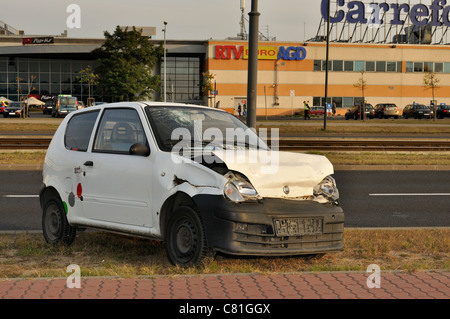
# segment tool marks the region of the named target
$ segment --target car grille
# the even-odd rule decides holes
[[[328,223],[324,225],[323,232],[319,234],[298,236],[276,236],[272,226],[251,224],[237,223],[234,230],[234,240],[247,247],[247,248],[270,249],[312,249],[332,247],[342,242],[344,225],[342,221],[338,223]]]

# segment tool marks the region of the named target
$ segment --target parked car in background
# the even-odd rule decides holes
[[[324,156],[271,150],[252,130],[230,113],[218,109],[191,105],[144,102],[123,102],[91,107],[69,114],[62,122],[54,136],[47,151],[43,169],[43,182],[40,192],[43,234],[48,243],[69,245],[74,241],[78,228],[96,228],[164,241],[168,258],[174,264],[184,266],[198,265],[207,257],[219,252],[234,255],[285,256],[326,253],[343,250],[344,213],[339,204],[339,193],[333,176],[334,170],[330,161]],[[243,135],[237,138],[236,133],[241,131]]]
[[[436,117],[440,119],[442,119],[446,117],[450,117],[450,105],[439,105],[438,107],[437,105]]]
[[[361,116],[361,107],[360,105],[356,105],[349,109],[345,115],[345,119],[347,120],[352,119],[356,120],[360,119],[364,119]],[[370,104],[366,104],[365,107],[365,118],[368,119],[373,119],[374,117],[374,109],[372,105]]]
[[[19,102],[11,102],[5,109],[3,112],[3,115],[5,118],[10,117],[20,117],[21,115],[21,103]]]
[[[399,115],[399,111],[398,106],[392,103],[382,103],[376,105],[375,108],[374,116],[381,119],[383,118],[388,119],[386,118],[392,117],[396,119],[398,119]]]
[[[430,119],[433,118],[434,114],[433,112],[428,106],[420,104],[411,104],[404,107],[403,112],[403,118],[407,119],[410,118],[419,119],[426,118]]]
[[[50,100],[46,102],[45,103],[42,108],[43,110],[43,114],[52,114],[53,107],[55,106],[56,102],[55,100]]]
[[[52,117],[60,117],[65,116],[70,113],[76,111],[78,108],[78,102],[77,97],[75,97],[68,95],[59,95],[57,99],[56,98],[56,103],[52,110]]]
[[[323,115],[324,113],[324,107],[316,106],[313,107],[312,106],[309,112],[310,115]]]

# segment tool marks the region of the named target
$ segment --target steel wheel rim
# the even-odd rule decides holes
[[[54,204],[52,204],[47,208],[47,212],[45,221],[46,231],[47,235],[51,241],[54,241],[58,239],[60,234],[62,225],[61,218],[58,207]]]

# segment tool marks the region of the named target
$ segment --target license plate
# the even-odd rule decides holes
[[[306,235],[323,234],[323,219],[319,218],[290,218],[288,219],[278,219],[274,220],[275,230],[277,236],[299,236]]]

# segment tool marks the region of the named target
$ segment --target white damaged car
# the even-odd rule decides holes
[[[270,149],[263,140],[234,116],[222,110],[192,105],[142,102],[123,102],[92,107],[69,114],[63,121],[54,136],[46,154],[43,172],[43,183],[40,193],[40,203],[43,211],[42,222],[44,237],[48,243],[69,245],[75,240],[77,228],[92,228],[164,240],[169,261],[178,265],[198,265],[204,257],[219,252],[235,255],[281,256],[324,253],[341,250],[344,225],[344,212],[338,204],[339,194],[333,176],[333,166],[324,156],[279,152],[273,143]]]

